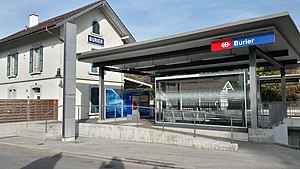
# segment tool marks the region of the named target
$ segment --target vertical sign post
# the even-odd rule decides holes
[[[63,87],[63,122],[62,141],[74,141],[75,139],[75,112],[76,90],[76,41],[77,29],[77,25],[69,23],[64,24],[64,71],[63,82],[64,80]]]

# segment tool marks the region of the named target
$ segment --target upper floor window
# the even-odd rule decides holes
[[[92,24],[92,29],[93,27],[92,32],[92,33],[99,34],[100,34],[100,26],[98,22],[99,21],[94,21]]]
[[[94,67],[92,63],[91,66],[91,71],[89,72],[96,74],[100,73],[99,72],[98,67]],[[98,49],[92,48],[91,47],[91,51],[94,51]]]
[[[43,46],[40,47],[31,49],[30,50],[30,54],[29,69],[29,73],[41,73],[43,70]]]
[[[9,54],[7,57],[7,76],[10,77],[14,77],[18,75],[18,53],[13,53],[15,54]]]

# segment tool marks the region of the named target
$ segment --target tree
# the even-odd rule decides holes
[[[276,83],[274,84],[267,84],[261,85],[261,93],[262,101],[281,101],[281,83]],[[298,83],[291,83],[286,85],[286,95],[287,101],[300,101],[300,84]],[[280,71],[272,71],[266,72],[264,68],[258,68],[258,72],[259,76],[265,76],[276,75],[280,75]],[[286,74],[300,74],[300,69],[295,69],[297,70],[288,70],[287,69]]]

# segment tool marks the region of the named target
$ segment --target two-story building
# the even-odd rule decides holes
[[[40,23],[38,15],[34,13],[29,16],[29,23],[27,27],[16,33],[0,40],[0,65],[1,69],[0,78],[0,98],[5,99],[58,99],[60,106],[63,102],[64,41],[64,23],[69,22],[77,25],[77,53],[117,46],[135,42],[134,38],[105,0],[101,0],[91,4],[45,21]],[[76,83],[76,105],[88,106],[75,114],[82,118],[86,118],[94,112],[89,106],[98,104],[98,91],[99,77],[97,72],[97,68],[93,68],[91,64],[81,62],[77,62]],[[121,73],[111,72],[107,71],[105,77],[105,87],[110,88],[119,89],[124,86],[124,75]],[[61,111],[59,111],[59,119],[61,119]]]

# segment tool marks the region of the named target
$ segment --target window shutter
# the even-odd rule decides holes
[[[7,75],[9,78],[10,74],[10,55],[8,55],[7,58]]]
[[[32,73],[33,71],[33,49],[30,49],[30,53],[29,66],[29,73]]]
[[[39,71],[42,72],[43,70],[43,47],[42,45],[39,49]]]
[[[14,70],[14,75],[16,75],[17,77],[18,73],[18,53],[14,54],[15,56]]]

